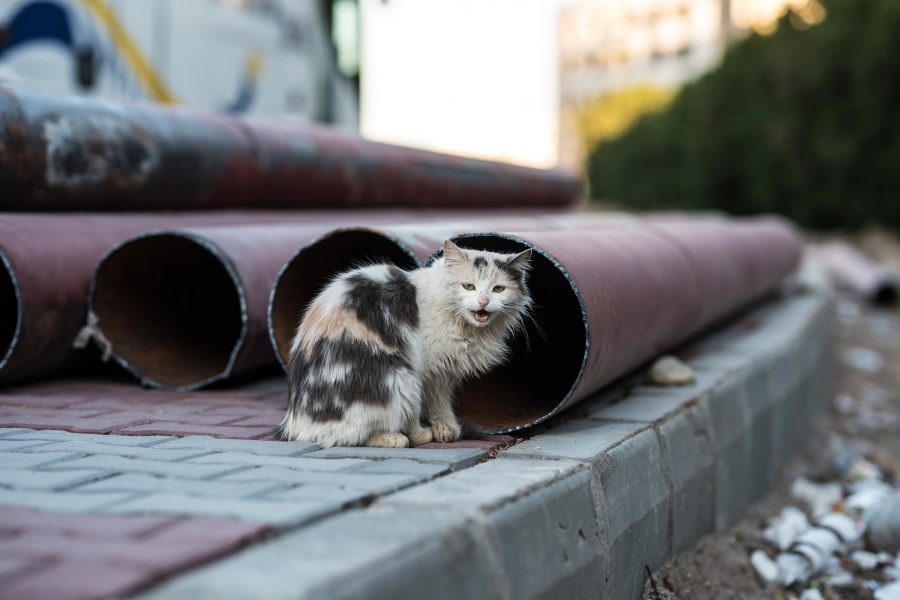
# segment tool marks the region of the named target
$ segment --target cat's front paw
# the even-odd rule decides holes
[[[404,435],[400,433],[376,433],[369,437],[365,445],[372,447],[393,448],[405,448],[409,446],[409,439]]]
[[[441,420],[433,420],[431,426],[432,435],[435,442],[450,442],[458,440],[461,434],[461,425],[455,420],[451,422]]]

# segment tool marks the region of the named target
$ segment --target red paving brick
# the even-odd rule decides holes
[[[11,507],[0,507],[0,561],[16,566],[0,572],[0,599],[40,599],[79,600],[123,595],[184,570],[232,552],[266,532],[266,526],[221,518],[178,518],[139,516],[128,517],[46,513]]]
[[[106,433],[140,435],[209,435],[228,438],[255,439],[267,436],[280,420],[284,409],[284,393],[277,385],[268,390],[252,388],[223,389],[186,393],[151,390],[126,382],[68,379],[6,388],[0,391],[0,427],[52,428],[81,433]]]
[[[520,439],[510,435],[481,435],[468,439],[464,439],[449,443],[431,442],[418,447],[428,449],[470,448],[479,449],[488,452],[497,452],[516,444]]]
[[[80,433],[139,435],[205,435],[223,438],[257,440],[272,439],[272,430],[282,420],[285,402],[284,390],[276,385],[269,389],[245,388],[221,389],[184,393],[145,389],[133,383],[69,379],[6,388],[0,391],[0,427],[22,427],[40,429],[59,429]],[[434,443],[426,444],[421,448],[473,448],[494,452],[514,444],[519,438],[507,435],[481,436],[448,444]]]

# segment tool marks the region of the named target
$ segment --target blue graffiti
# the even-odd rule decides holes
[[[32,43],[45,41],[56,42],[71,50],[74,46],[74,39],[70,13],[67,8],[55,2],[47,1],[36,1],[24,5],[10,19],[6,25],[0,25],[0,58],[10,51],[18,47]]]

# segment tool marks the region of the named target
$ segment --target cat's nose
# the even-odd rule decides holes
[[[489,299],[485,296],[480,296],[478,301],[481,308],[483,308],[489,303]]]

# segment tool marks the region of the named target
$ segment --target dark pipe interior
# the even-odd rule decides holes
[[[378,233],[364,230],[335,232],[300,251],[283,271],[277,283],[272,302],[270,323],[275,341],[277,353],[284,366],[287,359],[287,350],[299,322],[308,304],[333,276],[362,264],[390,262],[404,269],[413,269],[417,266],[414,258],[396,243]]]
[[[527,336],[518,335],[513,341],[513,352],[509,362],[486,376],[467,383],[457,395],[456,410],[461,417],[481,430],[489,432],[509,431],[531,424],[550,413],[566,396],[576,381],[581,368],[585,351],[586,330],[580,304],[571,284],[549,258],[537,251],[532,254],[529,286],[535,306],[527,326]],[[494,235],[454,237],[461,247],[505,253],[520,252],[527,247],[523,242]]]
[[[158,234],[137,239],[124,245],[106,258],[97,272],[92,305],[103,333],[112,345],[113,352],[125,360],[144,378],[166,386],[180,387],[198,384],[223,373],[228,366],[231,355],[240,340],[242,325],[239,290],[224,263],[212,250],[188,238],[170,234]]]
[[[0,363],[4,362],[10,353],[20,317],[20,310],[13,273],[7,261],[3,260],[0,264]]]

